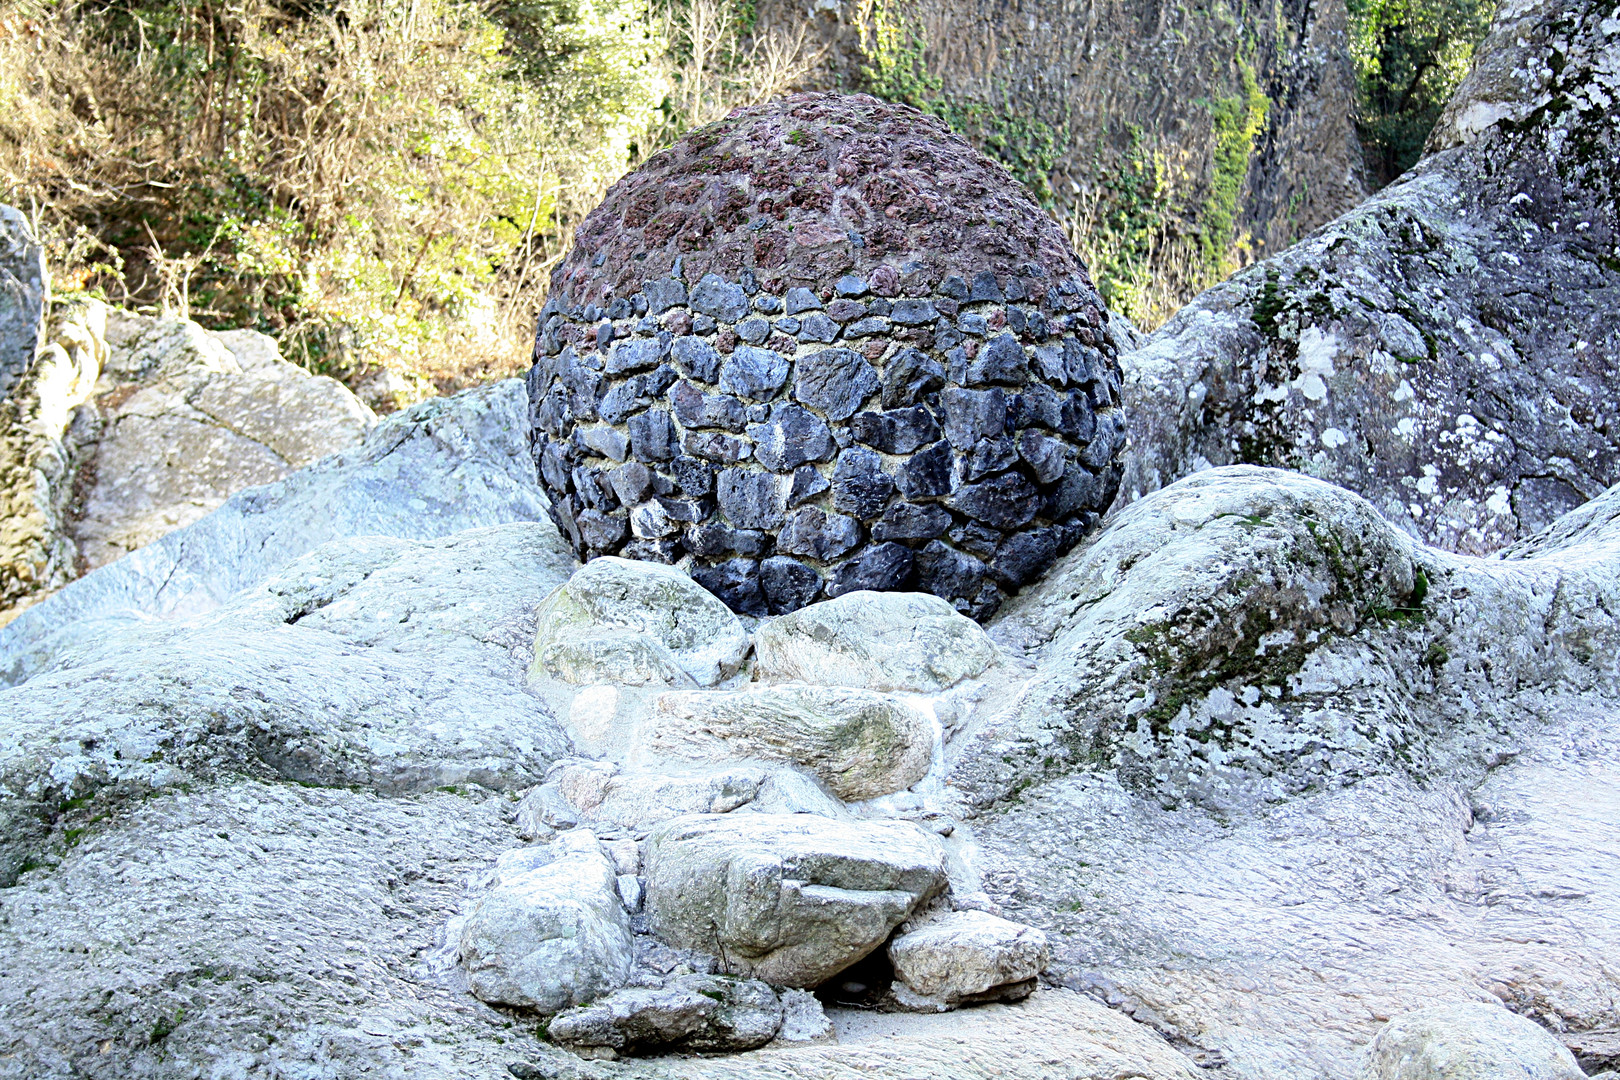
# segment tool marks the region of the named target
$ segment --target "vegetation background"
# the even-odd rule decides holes
[[[1048,181],[1064,131],[1039,117],[1011,115],[994,102],[951,97],[927,64],[928,42],[902,2],[846,0],[839,15],[859,29],[855,63],[829,62],[828,0],[757,8],[752,0],[0,0],[0,200],[26,209],[47,245],[58,292],[85,292],[135,308],[176,312],[213,327],[253,326],[278,338],[287,357],[354,385],[384,368],[399,376],[402,400],[522,371],[551,268],[565,253],[573,228],[615,179],[664,145],[735,108],[805,86],[863,90],[934,113],[1009,167],[1067,226],[1109,302],[1149,327],[1242,262],[1246,249],[1232,209],[1270,103],[1250,72],[1231,96],[1208,101],[1214,160],[1201,185],[1180,184],[1164,150],[1136,134],[1061,201]],[[1410,166],[1489,22],[1486,0],[1351,0],[1351,49],[1361,90],[1359,126],[1370,174],[1383,184]]]

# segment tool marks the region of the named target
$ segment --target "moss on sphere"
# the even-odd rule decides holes
[[[1116,494],[1125,426],[1119,407],[1120,372],[1103,305],[1063,234],[1016,180],[931,116],[861,95],[804,94],[738,112],[683,139],[617,183],[576,232],[576,247],[553,274],[551,298],[542,313],[529,385],[535,412],[535,455],[558,524],[583,559],[607,553],[679,564],[733,607],[746,613],[782,612],[855,589],[921,589],[981,619],[1081,538]]]

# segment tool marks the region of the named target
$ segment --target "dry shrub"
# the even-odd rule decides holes
[[[574,226],[624,170],[688,127],[784,88],[815,62],[800,28],[748,26],[725,0],[676,0],[656,10],[630,0],[0,0],[0,198],[30,209],[49,243],[58,282],[137,307],[184,310],[207,325],[254,326],[278,337],[289,357],[352,381],[381,365],[448,389],[522,370],[550,268],[566,251]]]

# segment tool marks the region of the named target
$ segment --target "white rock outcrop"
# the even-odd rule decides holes
[[[717,954],[724,970],[785,986],[814,987],[882,945],[892,930],[920,904],[937,894],[946,884],[944,853],[937,837],[908,822],[838,822],[810,815],[727,814],[679,817],[655,829],[646,844],[646,904],[653,932],[669,945]]]
[[[384,536],[423,541],[478,527],[544,518],[544,504],[527,451],[527,406],[521,382],[509,380],[447,398],[434,399],[387,418],[360,445],[271,483],[235,493],[217,511],[77,580],[0,630],[0,684],[15,684],[50,666],[57,655],[79,643],[92,643],[118,629],[148,620],[194,616],[210,611],[323,543],[348,537]],[[575,564],[560,547],[551,562],[564,576]]]
[[[1493,1003],[1462,1002],[1428,1008],[1394,1018],[1374,1038],[1356,1075],[1358,1080],[1584,1080],[1585,1075],[1570,1052],[1551,1033],[1529,1020]]]
[[[0,849],[0,880],[8,880],[42,852],[38,845],[64,803],[88,804],[238,775],[324,785],[351,785],[398,794],[472,782],[497,791],[534,785],[569,747],[560,726],[523,685],[523,651],[532,634],[534,607],[560,582],[553,526],[526,522],[467,532],[429,543],[367,536],[320,547],[224,607],[195,619],[148,623],[85,640],[58,656],[54,669],[0,695]]]

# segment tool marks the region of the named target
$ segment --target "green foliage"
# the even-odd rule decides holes
[[[502,346],[496,303],[505,300],[517,328],[528,322],[548,265],[567,245],[572,226],[643,148],[664,88],[661,47],[644,0],[325,0],[310,4],[252,0],[219,7],[194,0],[0,0],[40,26],[38,57],[0,79],[0,199],[41,203],[41,218],[58,242],[54,270],[73,284],[134,305],[180,309],[208,325],[254,325],[281,338],[284,350],[316,369],[342,375],[363,355],[426,356]],[[62,238],[87,237],[87,255],[65,260]]]
[[[1357,71],[1361,114],[1358,125],[1368,167],[1379,186],[1388,183],[1415,164],[1442,109],[1469,68],[1474,49],[1487,31],[1495,5],[1487,0],[1349,0],[1351,52]]]
[[[1203,205],[1201,244],[1205,261],[1216,280],[1234,270],[1232,251],[1237,240],[1236,227],[1240,198],[1256,140],[1265,128],[1271,103],[1259,87],[1252,65],[1246,61],[1239,61],[1240,93],[1209,102],[1214,141],[1213,162],[1209,193]]]
[[[1049,181],[1057,160],[1061,131],[1041,119],[1022,115],[1008,108],[1004,96],[1000,104],[954,98],[944,92],[942,79],[930,71],[925,57],[927,43],[918,25],[893,11],[885,0],[876,0],[862,29],[865,60],[862,72],[863,90],[880,99],[913,106],[942,120],[980,150],[1002,162],[1040,203],[1050,206],[1055,200]]]

